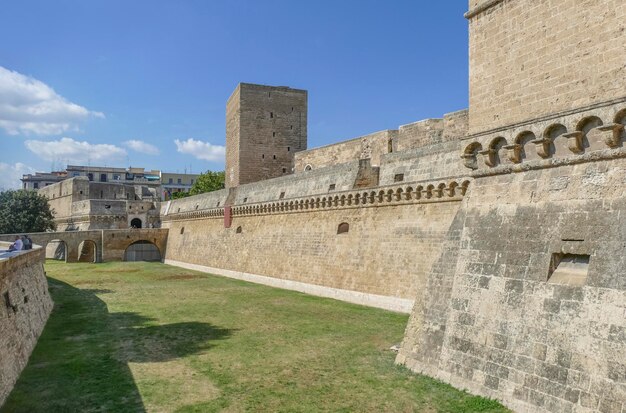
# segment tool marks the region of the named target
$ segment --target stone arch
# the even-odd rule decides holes
[[[446,188],[446,184],[445,183],[441,183],[437,186],[436,195],[439,199],[440,198],[444,195],[444,192]]]
[[[489,166],[493,167],[505,164],[510,163],[508,156],[506,147],[509,145],[504,137],[495,137],[491,142],[488,149],[486,162]]]
[[[138,228],[138,229],[142,228],[142,222],[140,218],[133,218],[130,222],[130,226],[133,228]]]
[[[385,199],[388,203],[389,202],[393,200],[394,190],[392,189],[388,189],[386,195]]]
[[[604,124],[598,116],[591,115],[584,118],[579,121],[576,126],[576,130],[582,133],[581,140],[582,149],[583,151],[587,150],[592,151],[605,149],[606,145],[601,132],[598,128]]]
[[[520,132],[515,139],[515,144],[510,151],[513,152],[510,157],[516,163],[520,162],[529,161],[535,160],[540,158],[533,143],[536,139],[535,134],[531,131],[527,131]]]
[[[408,186],[404,192],[406,201],[407,200],[411,200],[413,192],[413,188],[410,186],[409,187]]]
[[[78,262],[89,262],[93,263],[97,262],[97,246],[95,242],[91,240],[83,240],[78,247]]]
[[[395,200],[398,201],[402,200],[403,189],[402,188],[398,188],[395,192]]]
[[[470,182],[468,179],[461,184],[461,193],[463,196],[466,195],[468,188],[469,188]]]
[[[241,234],[242,232],[242,226],[238,226],[236,229],[236,234]]]
[[[304,169],[304,171],[310,171],[312,170],[312,166],[311,164],[307,164]]]
[[[468,168],[473,169],[478,169],[478,164],[477,157],[478,153],[482,151],[483,147],[479,142],[471,142],[465,149],[462,157],[464,161],[464,165]]]
[[[459,186],[457,182],[455,180],[448,185],[448,194],[450,197],[454,197],[456,194],[456,188]]]
[[[368,202],[374,204],[376,200],[376,193],[375,191],[371,191],[369,194]]]
[[[153,243],[147,240],[139,240],[132,243],[125,249],[124,254],[124,261],[161,261],[161,253],[158,247]]]
[[[434,185],[431,184],[427,186],[426,191],[426,198],[428,199],[432,198],[434,189],[435,188]]]
[[[353,194],[349,194],[347,197],[347,205],[352,205],[353,201]]]
[[[567,156],[572,153],[569,149],[566,135],[567,133],[567,128],[563,125],[559,123],[552,124],[546,128],[543,134],[543,143],[539,147],[538,154],[545,158],[553,156]],[[541,152],[543,149],[543,155]]]
[[[381,190],[378,192],[377,201],[378,202],[382,203],[384,201],[385,197],[385,191],[383,190]]]
[[[346,205],[346,196],[344,195],[343,194],[340,198],[340,205],[342,206]]]
[[[423,186],[420,185],[416,187],[415,192],[415,199],[419,200],[420,199],[422,198],[423,193],[424,189]]]
[[[68,248],[67,244],[64,240],[60,239],[54,239],[47,242],[45,246],[45,257],[49,259],[59,260],[62,261],[67,262],[68,252]]]

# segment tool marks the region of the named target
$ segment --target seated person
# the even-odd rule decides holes
[[[16,235],[14,243],[10,245],[8,251],[21,251],[23,248],[23,243],[20,237]]]
[[[27,235],[24,235],[23,238],[23,250],[31,250],[32,248],[32,242],[31,238]]]

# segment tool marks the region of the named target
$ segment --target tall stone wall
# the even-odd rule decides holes
[[[367,298],[360,302],[401,311],[408,311],[416,293],[421,290],[423,281],[440,249],[443,240],[465,190],[461,183],[453,181],[400,185],[372,190],[354,190],[301,198],[292,198],[248,205],[237,205],[232,208],[232,222],[229,227],[225,227],[224,212],[220,209],[174,213],[164,218],[164,226],[169,229],[166,262],[192,264],[236,273],[267,277],[285,282],[273,285],[289,288],[292,282],[353,293]]]
[[[49,293],[43,267],[45,249],[35,247],[35,249],[7,259],[0,260],[0,349],[0,406],[4,403],[23,369],[26,365],[29,357],[45,325],[53,306]],[[6,249],[6,244],[1,246]]]
[[[618,147],[604,149],[595,147],[559,158],[553,155],[544,160],[527,160],[517,164],[499,164],[475,170],[473,182],[444,242],[443,250],[427,277],[425,293],[418,295],[397,361],[413,369],[474,392],[499,399],[518,412],[622,412],[626,402],[626,259],[623,249],[626,244],[626,155],[622,146],[625,136],[621,135]],[[610,130],[622,131],[617,125]]]
[[[476,133],[612,100],[626,98],[626,66],[623,59],[626,54],[626,1],[615,0],[470,0],[469,22],[470,106],[470,133]]]

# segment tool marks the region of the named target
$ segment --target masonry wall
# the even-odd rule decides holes
[[[43,266],[45,249],[37,248],[8,259],[0,260],[0,346],[1,350],[0,355],[0,407],[11,391],[21,372],[26,365],[29,357],[45,325],[53,306],[52,301],[49,294]]]
[[[518,412],[622,412],[626,401],[626,256],[623,249],[626,244],[626,161],[620,148],[602,154],[605,160],[577,163],[571,160],[549,167],[537,164],[515,174],[502,169],[477,174],[444,242],[443,252],[436,260],[426,282],[426,288],[418,294],[398,360],[411,368],[476,393],[499,399]],[[564,253],[590,256],[585,279],[549,277],[554,257]]]
[[[470,133],[475,133],[615,99],[626,99],[626,66],[623,59],[626,54],[626,2],[619,0],[592,0],[582,2],[578,0],[470,0],[469,22],[470,108]]]
[[[412,300],[421,286],[434,258],[438,256],[441,243],[452,218],[458,209],[459,201],[457,197],[449,202],[415,203],[410,201],[390,202],[383,201],[380,206],[375,205],[359,207],[335,207],[303,209],[298,211],[235,215],[230,228],[225,228],[223,217],[167,220],[163,223],[169,230],[166,259],[239,272],[248,273],[349,291]],[[347,233],[338,234],[338,226],[343,223],[350,225]]]

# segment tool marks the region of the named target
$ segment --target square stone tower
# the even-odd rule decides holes
[[[235,187],[239,185],[277,177],[292,173],[294,165],[294,153],[307,149],[307,91],[289,88],[240,83],[228,100],[226,112],[226,169],[225,173],[226,187]]]

